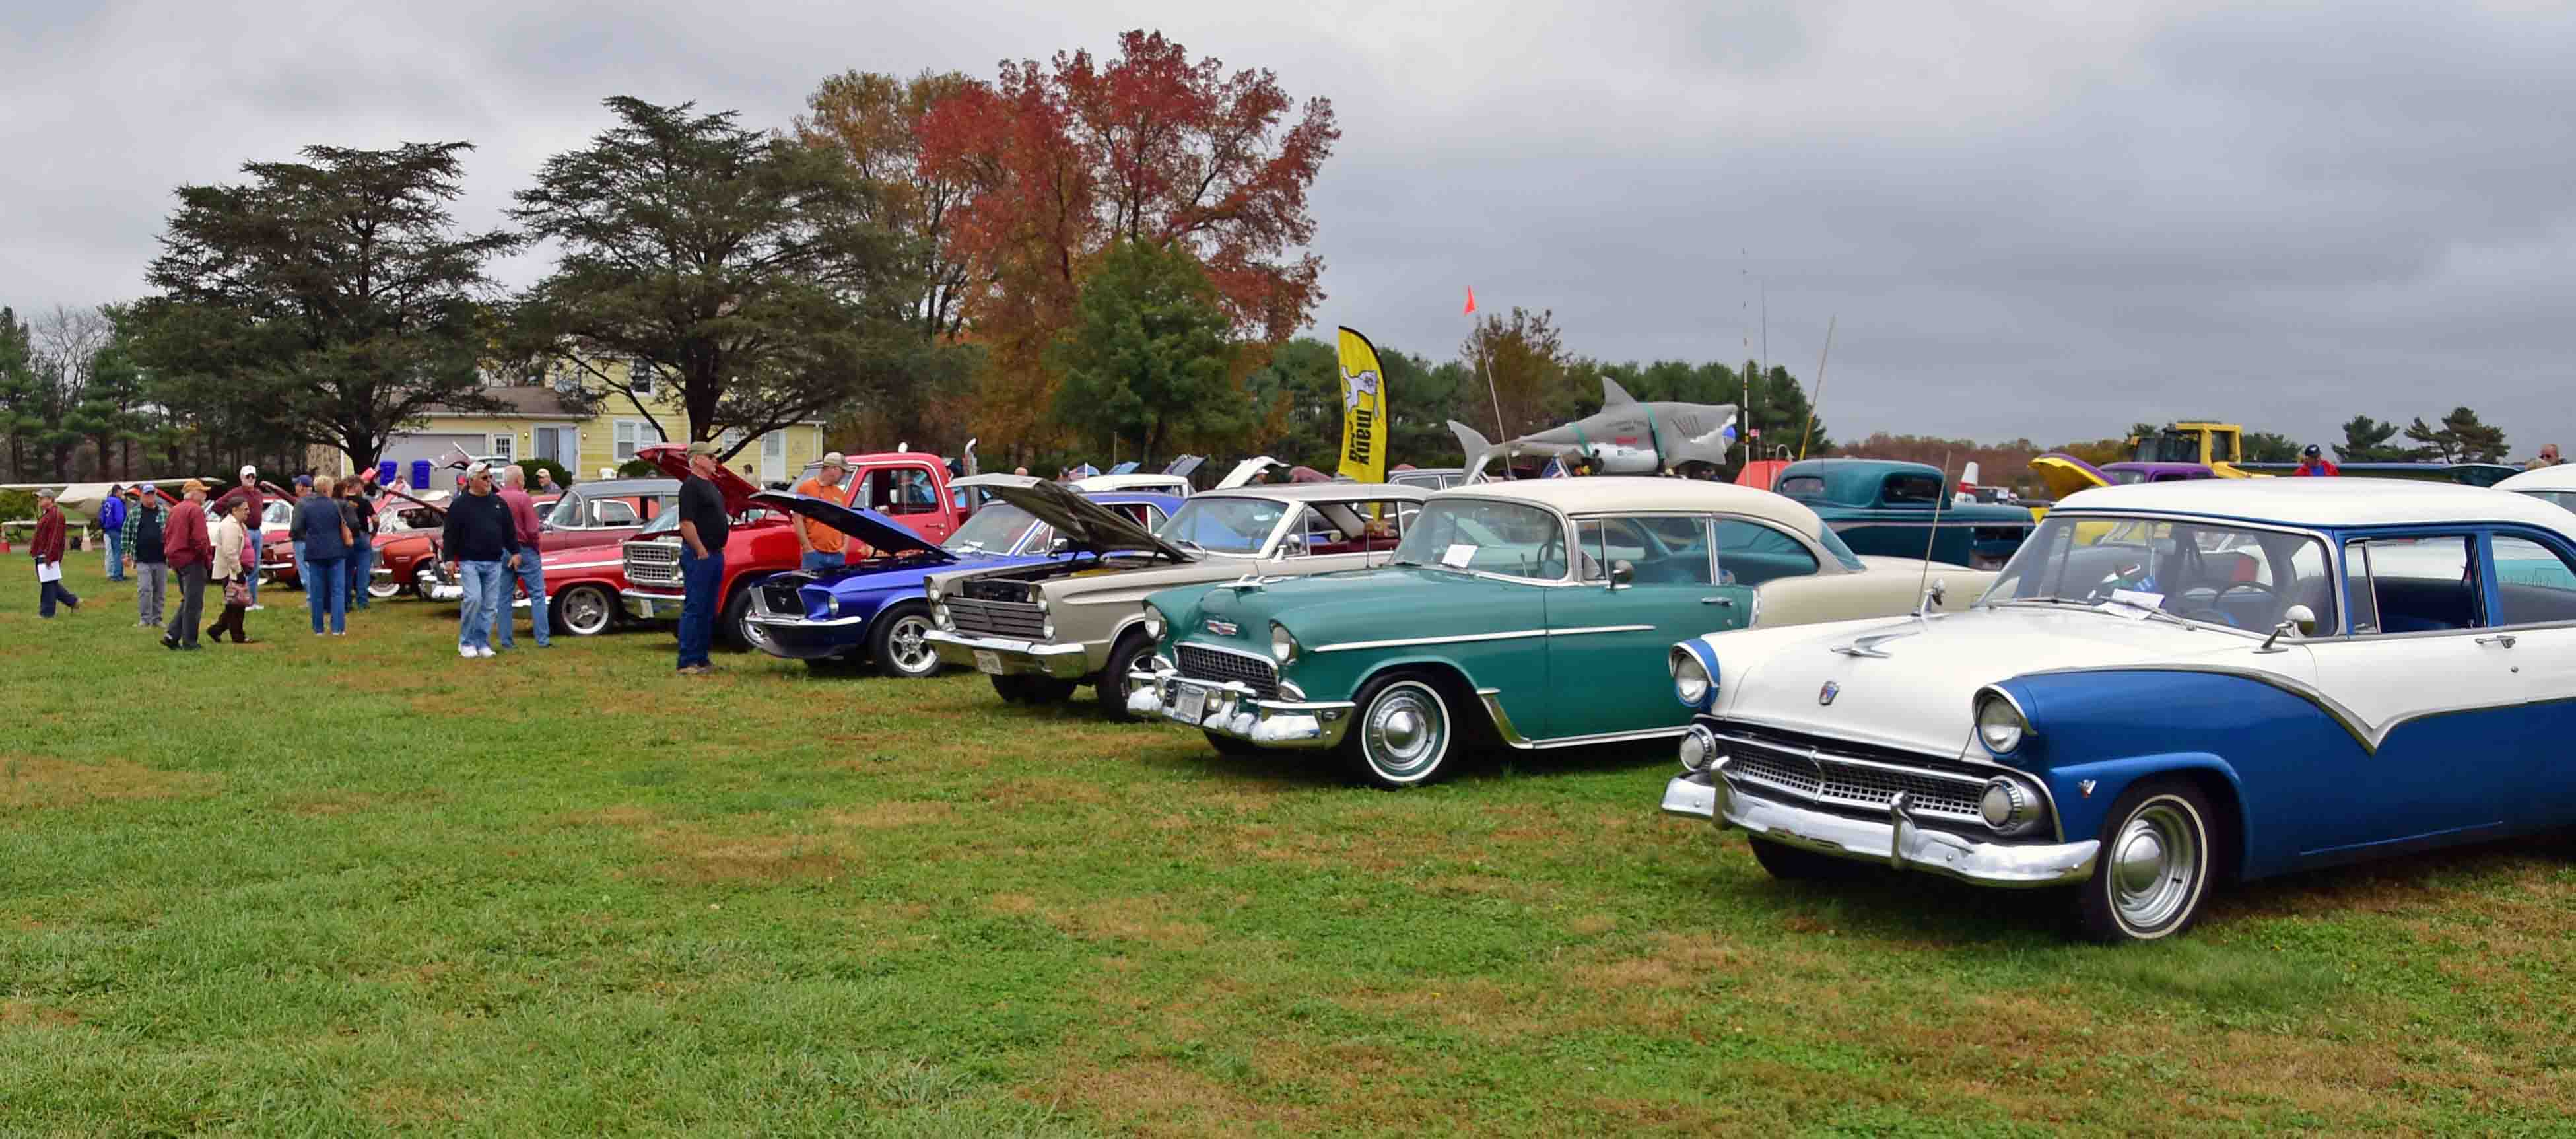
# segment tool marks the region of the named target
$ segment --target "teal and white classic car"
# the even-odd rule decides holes
[[[1678,736],[1689,718],[1669,700],[1664,656],[1674,642],[1718,630],[1899,614],[1983,592],[1993,574],[1905,559],[1854,556],[1812,510],[1777,494],[1715,482],[1650,477],[1597,477],[1466,485],[1430,495],[1383,565],[1289,580],[1247,576],[1226,584],[1168,589],[1146,597],[1145,626],[1155,653],[1129,676],[1128,711],[1198,725],[1221,753],[1241,755],[1264,749],[1339,749],[1360,779],[1389,789],[1437,780],[1470,744],[1546,748]]]

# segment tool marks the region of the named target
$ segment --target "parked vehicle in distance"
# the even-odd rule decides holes
[[[889,677],[927,676],[937,671],[940,659],[924,638],[933,625],[922,583],[929,574],[962,566],[1022,565],[1074,556],[1071,542],[1057,543],[1055,529],[1010,503],[996,502],[979,511],[943,543],[935,545],[872,511],[856,511],[806,496],[766,491],[751,496],[755,503],[791,513],[800,513],[862,541],[877,556],[839,569],[780,573],[753,589],[750,622],[763,628],[758,647],[770,654],[820,667],[866,658]],[[1098,493],[1087,497],[1145,527],[1159,525],[1181,502],[1171,495]]]
[[[1079,556],[1043,564],[934,574],[926,586],[938,627],[928,638],[944,661],[984,671],[1004,700],[1059,701],[1089,683],[1105,708],[1124,712],[1126,680],[1153,647],[1142,627],[1142,597],[1161,588],[1242,578],[1286,578],[1363,566],[1385,558],[1424,496],[1420,489],[1379,484],[1329,483],[1248,486],[1192,495],[1154,532],[1062,486],[1030,479],[994,488],[1004,500],[1052,526]]]
[[[1670,737],[1686,731],[1691,717],[1665,699],[1664,652],[1673,642],[1711,631],[1896,615],[1922,605],[1927,581],[1962,608],[1991,582],[1994,574],[1914,560],[1855,556],[1807,507],[1771,492],[1700,480],[1614,476],[1479,483],[1431,495],[1384,566],[1277,581],[1169,589],[1147,598],[1146,632],[1157,640],[1155,654],[1131,677],[1129,711],[1197,725],[1220,752],[1242,756],[1266,749],[1336,750],[1357,777],[1385,789],[1440,779],[1473,744],[1529,750]]]
[[[1779,472],[1773,490],[1812,508],[1856,553],[1922,559],[1982,569],[2000,568],[2030,533],[2035,523],[2029,509],[2014,506],[1952,503],[1949,485],[1940,469],[1928,464],[1878,459],[1806,459],[1791,464]]]
[[[1934,619],[1734,633],[1682,642],[1669,656],[1675,695],[1696,715],[1663,809],[1747,831],[1763,866],[1781,878],[1838,878],[1858,860],[2000,887],[2074,886],[2072,916],[2081,934],[2111,943],[2171,937],[2192,925],[2212,888],[2240,880],[2576,823],[2576,788],[2559,761],[2576,721],[2576,515],[2532,497],[2457,486],[2329,478],[2148,484],[2090,490],[2063,500],[1970,612]]]
[[[1394,484],[1419,487],[1427,491],[1435,491],[1459,485],[1466,481],[1465,468],[1425,468],[1405,467],[1388,472],[1387,481]]]
[[[581,482],[546,507],[543,496],[536,496],[544,513],[539,533],[550,621],[558,631],[575,636],[597,635],[613,628],[625,582],[621,544],[668,514],[676,502],[678,480],[633,478]],[[435,602],[451,603],[461,599],[461,587],[442,562],[434,559],[422,567],[431,583],[422,595]],[[524,608],[530,603],[524,589],[513,583],[513,607]]]
[[[1186,476],[1171,474],[1140,474],[1132,473],[1095,475],[1074,481],[1070,487],[1080,493],[1094,494],[1108,492],[1152,493],[1180,497],[1187,497],[1193,489]]]
[[[2494,489],[2515,492],[2540,499],[2576,511],[2576,464],[2560,464],[2526,471],[2497,482]]]
[[[759,489],[722,464],[713,480],[724,497],[726,510],[737,519],[727,541],[716,632],[724,643],[736,649],[765,648],[766,629],[750,620],[755,599],[751,587],[775,575],[799,570],[802,556],[792,524],[794,516],[753,502]],[[949,490],[947,469],[941,457],[924,452],[900,451],[848,456],[849,476],[857,489],[856,502],[934,544],[954,533],[965,516]],[[653,520],[622,546],[625,587],[620,596],[625,613],[635,620],[676,620],[684,600],[677,511],[668,511]],[[653,444],[639,449],[636,454],[678,479],[687,476],[686,447],[678,444]]]

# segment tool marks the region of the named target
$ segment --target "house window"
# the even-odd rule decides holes
[[[653,365],[648,359],[638,358],[630,362],[629,369],[630,388],[635,396],[646,398],[651,398],[654,394],[656,373]]]
[[[665,441],[665,437],[651,421],[634,419],[619,419],[614,422],[614,457],[619,464],[634,459],[638,448],[646,444]]]
[[[515,462],[515,435],[508,433],[499,433],[488,436],[489,445],[486,455],[508,462]]]

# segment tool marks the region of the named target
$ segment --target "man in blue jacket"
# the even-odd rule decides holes
[[[125,507],[121,494],[122,488],[112,484],[97,511],[97,521],[105,537],[107,581],[118,584],[126,580],[123,570]]]

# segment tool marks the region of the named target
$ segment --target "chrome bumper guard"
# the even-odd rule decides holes
[[[1081,643],[1043,643],[975,635],[943,629],[928,632],[924,637],[944,663],[977,669],[990,675],[1042,675],[1061,680],[1079,681],[1091,673],[1088,650]]]
[[[1777,801],[1734,788],[1725,780],[1723,759],[1706,771],[1686,773],[1669,780],[1660,806],[1668,814],[1710,820],[1719,827],[1735,827],[1768,841],[1849,859],[1883,862],[1895,868],[1936,874],[1980,885],[2009,888],[2038,888],[2079,883],[2091,878],[2100,842],[2093,840],[2059,844],[2010,844],[1983,842],[1920,826],[1910,813],[1910,796],[1900,793],[1889,806],[1887,821],[1856,818]]]
[[[1264,699],[1250,686],[1239,682],[1181,678],[1176,668],[1166,666],[1129,673],[1126,706],[1131,715],[1169,719],[1266,747],[1289,749],[1329,749],[1339,745],[1350,727],[1354,703],[1346,701],[1307,702]],[[1186,689],[1196,689],[1202,702],[1194,716],[1183,708]]]
[[[676,619],[683,608],[684,596],[679,594],[666,594],[630,589],[621,592],[621,604],[630,617],[641,620]]]

